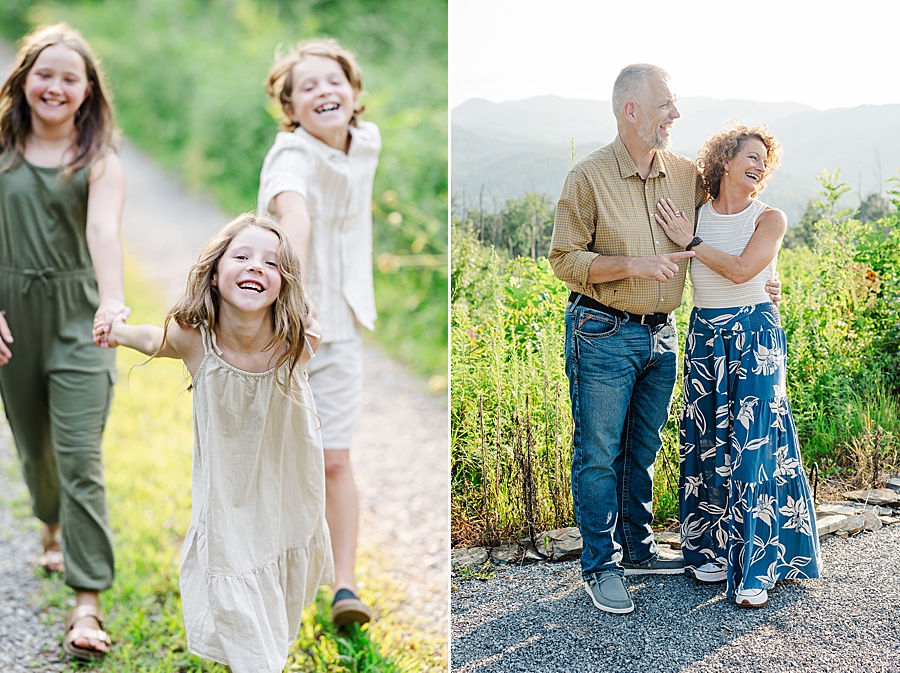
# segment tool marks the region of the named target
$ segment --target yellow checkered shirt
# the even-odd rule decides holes
[[[684,251],[669,239],[654,218],[658,199],[669,198],[694,224],[696,209],[707,199],[693,161],[670,151],[657,151],[647,180],[642,179],[621,138],[617,136],[614,142],[593,152],[578,162],[568,174],[557,207],[549,259],[555,274],[570,289],[590,297],[610,307],[637,314],[673,311],[681,302],[688,260],[679,261],[679,273],[667,282],[630,278],[604,283],[588,284],[588,272],[594,258],[600,255],[641,257]]]

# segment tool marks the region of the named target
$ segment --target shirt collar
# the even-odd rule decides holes
[[[350,148],[346,154],[340,150],[334,148],[309,133],[301,127],[294,130],[295,134],[305,137],[313,146],[319,148],[320,152],[331,159],[346,157],[354,153],[356,146],[360,143],[354,137],[358,131],[352,124],[349,128],[351,137]]]
[[[620,176],[624,179],[639,174],[635,164],[620,136],[617,134],[613,146],[615,155],[619,166]],[[666,164],[663,156],[662,151],[656,151],[648,178],[664,177],[667,172]]]

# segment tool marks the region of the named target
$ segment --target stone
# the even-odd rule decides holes
[[[880,489],[867,489],[848,492],[844,494],[848,499],[874,505],[889,505],[900,504],[900,493],[891,489],[885,488]]]
[[[505,545],[493,548],[490,551],[491,560],[498,565],[506,565],[515,563],[519,560],[520,554],[520,547],[517,545]]]
[[[462,569],[471,567],[480,568],[488,561],[489,556],[487,550],[483,547],[474,547],[470,548],[451,549],[451,568],[452,572],[457,572]]]
[[[658,543],[666,544],[673,549],[681,549],[681,539],[679,531],[664,531],[655,534],[655,537]]]
[[[825,515],[829,515],[834,514],[846,516],[851,516],[861,512],[865,507],[859,503],[854,503],[849,505],[836,503],[824,503],[816,506],[816,512]]]
[[[876,531],[881,529],[883,525],[879,517],[879,514],[873,510],[867,509],[862,512],[862,516],[864,517],[864,529],[868,531]]]
[[[844,532],[851,536],[865,529],[866,520],[864,516],[860,514],[847,517],[844,524],[839,532]]]
[[[895,477],[891,477],[886,484],[886,488],[899,492],[900,492],[900,475]]]
[[[519,561],[522,564],[528,564],[537,563],[548,559],[546,559],[538,554],[534,549],[529,547],[524,549],[524,552]]]
[[[892,516],[883,515],[879,517],[883,525],[892,525],[900,522],[900,518]]]
[[[834,533],[842,529],[848,518],[847,516],[834,514],[816,519],[817,530],[817,534],[820,538],[831,533]]]
[[[579,559],[582,552],[583,544],[579,529],[575,527],[562,528],[534,535],[540,551],[549,561],[559,562]],[[523,538],[520,543],[524,548],[541,560],[539,555],[535,552],[529,538]]]

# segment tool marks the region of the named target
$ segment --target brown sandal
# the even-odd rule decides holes
[[[51,533],[46,525],[42,533],[41,540],[44,551],[38,559],[38,563],[48,576],[56,572],[61,574],[65,572],[64,558],[61,549],[61,544],[58,527],[55,532]]]
[[[108,653],[104,651],[76,646],[73,642],[80,638],[85,638],[98,640],[111,647],[112,643],[108,635],[103,629],[103,620],[98,608],[87,603],[76,607],[68,613],[65,621],[66,633],[64,641],[64,649],[69,656],[84,661],[94,661],[102,659]],[[92,617],[96,619],[101,629],[95,629],[80,627],[74,629],[74,624],[84,617]]]

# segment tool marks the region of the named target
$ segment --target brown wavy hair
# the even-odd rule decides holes
[[[288,54],[281,56],[277,49],[275,56],[276,61],[269,72],[265,86],[266,93],[282,110],[281,124],[284,129],[292,132],[301,125],[292,120],[284,110],[291,104],[294,84],[293,79],[294,67],[308,56],[319,56],[333,59],[339,64],[351,86],[358,94],[362,94],[362,72],[353,54],[345,49],[335,39],[321,39],[298,43]],[[351,126],[358,127],[358,122],[366,108],[357,102],[356,107],[350,121]]]
[[[725,170],[724,165],[736,157],[747,140],[754,138],[762,142],[767,151],[765,172],[752,195],[754,197],[763,190],[767,182],[781,163],[782,147],[776,137],[768,131],[767,126],[750,127],[736,123],[733,129],[721,131],[708,138],[698,152],[697,164],[704,187],[712,199],[718,198],[722,178]]]
[[[62,45],[78,53],[84,61],[89,88],[87,96],[75,115],[74,159],[64,166],[64,173],[68,175],[89,164],[102,155],[117,149],[119,141],[110,97],[106,88],[99,61],[81,35],[65,23],[38,28],[24,38],[16,58],[14,70],[0,90],[0,172],[14,169],[22,162],[28,136],[32,133],[31,110],[26,100],[23,86],[32,67],[43,50],[51,46]]]
[[[276,363],[276,383],[289,396],[292,390],[292,377],[306,346],[306,325],[309,315],[309,307],[301,282],[300,263],[298,255],[280,225],[272,218],[245,213],[230,222],[211,239],[190,271],[186,291],[165,317],[163,344],[171,321],[183,327],[195,327],[205,323],[209,330],[215,329],[219,315],[219,292],[212,282],[220,260],[235,237],[247,227],[258,227],[275,233],[279,241],[276,257],[282,281],[278,296],[272,306],[273,333],[263,350],[269,350],[285,343],[287,347]],[[282,378],[280,374],[284,363],[288,363],[286,376]]]

